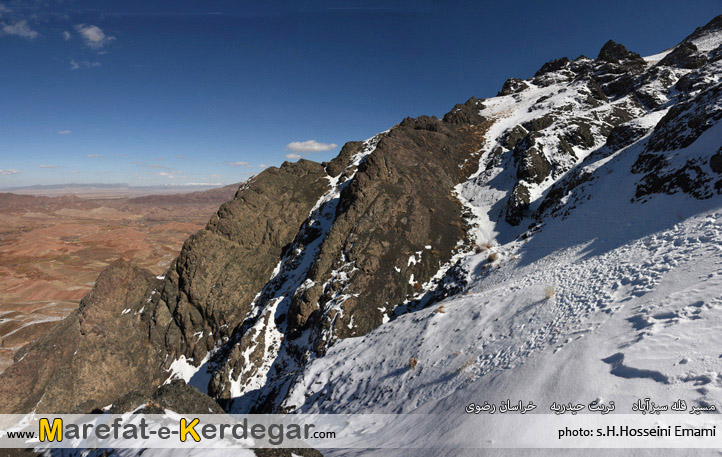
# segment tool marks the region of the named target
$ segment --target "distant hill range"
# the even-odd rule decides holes
[[[39,185],[16,187],[0,187],[0,192],[10,192],[15,194],[45,196],[55,196],[76,195],[83,198],[125,198],[152,195],[162,195],[196,193],[208,190],[238,188],[238,183],[225,186],[218,184],[195,184],[148,186],[132,186],[126,183],[90,183],[86,184],[74,183],[67,184]]]

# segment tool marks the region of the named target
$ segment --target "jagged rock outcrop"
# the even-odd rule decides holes
[[[443,264],[449,261],[457,243],[465,238],[466,230],[461,206],[452,194],[453,187],[475,171],[477,164],[470,160],[480,147],[483,133],[489,121],[479,116],[480,102],[472,98],[466,105],[458,105],[441,121],[431,118],[406,119],[380,140],[374,152],[359,168],[357,174],[341,194],[335,222],[323,244],[310,278],[315,283],[294,301],[290,311],[298,311],[291,321],[292,328],[303,327],[311,316],[307,308],[321,309],[325,300],[322,281],[329,279],[334,270],[352,263],[356,271],[350,274],[343,293],[351,295],[341,309],[343,315],[336,318],[333,312],[327,316],[326,327],[335,320],[335,336],[339,338],[364,334],[382,323],[383,317],[415,291],[415,284],[422,284],[430,279]],[[388,278],[398,274],[406,286],[389,285]],[[319,291],[320,303],[307,299],[315,295],[314,289]],[[415,254],[419,259],[409,265],[408,259]]]
[[[129,412],[133,412],[141,414],[165,414],[166,410],[181,414],[221,414],[225,411],[210,397],[194,387],[190,386],[180,379],[176,379],[163,385],[150,395],[135,391],[129,393],[114,402],[107,412],[111,414],[123,414]]]
[[[700,199],[710,198],[713,193],[722,191],[722,180],[717,172],[717,161],[714,156],[708,157],[704,154],[689,155],[675,152],[671,155],[667,152],[683,150],[689,147],[706,131],[722,119],[722,83],[717,83],[706,89],[690,100],[678,104],[671,108],[655,127],[644,152],[640,154],[632,169],[634,173],[643,175],[638,186],[635,197],[639,199],[653,193],[673,193],[681,191]]]
[[[413,299],[444,264],[448,263],[459,245],[465,241],[467,230],[460,203],[453,195],[453,188],[477,169],[478,163],[474,160],[490,122],[478,113],[483,107],[482,101],[473,98],[455,107],[441,120],[426,116],[405,120],[367,146],[365,159],[356,164],[352,154],[341,154],[350,161],[342,172],[339,166],[332,170],[340,183],[337,196],[326,201],[301,229],[289,252],[293,253],[280,275],[268,284],[258,301],[270,310],[252,319],[238,332],[221,357],[223,364],[210,384],[216,398],[231,401],[235,383],[245,392],[253,391],[255,410],[271,410],[280,393],[276,391],[308,356],[309,348],[320,354],[335,340],[364,334],[382,324],[400,304]],[[256,385],[258,377],[276,380],[261,386]],[[359,153],[358,145],[352,144],[342,149]],[[281,290],[293,283],[289,296]],[[270,326],[278,335],[268,334]]]
[[[697,46],[690,42],[683,42],[661,60],[658,64],[660,66],[670,66],[688,69],[694,69],[699,68],[707,62],[707,57],[703,54],[699,53]]]
[[[552,165],[543,152],[543,147],[540,141],[543,136],[533,131],[514,147],[515,158],[517,165],[517,178],[532,183],[541,184],[551,173],[552,169]]]
[[[169,361],[182,354],[201,361],[210,350],[230,334],[240,324],[251,309],[254,297],[258,294],[318,199],[328,188],[324,166],[314,162],[301,160],[295,163],[285,163],[279,168],[271,168],[251,179],[240,188],[233,200],[223,205],[211,219],[205,229],[190,237],[185,243],[178,258],[173,262],[158,293],[153,295],[151,304],[146,315],[146,324],[153,344],[165,347],[169,355]]]
[[[627,50],[624,45],[617,43],[609,39],[601,49],[598,55],[597,60],[618,64],[626,62],[633,63],[644,64],[643,58],[637,53]]]
[[[159,282],[151,273],[120,260],[112,264],[99,276],[93,289],[81,302],[79,309],[65,319],[47,335],[16,353],[16,362],[0,376],[0,411],[4,413],[26,413],[34,409],[37,413],[86,413],[103,407],[131,391],[137,390],[146,393],[163,380],[166,375],[157,369],[162,348],[153,347],[141,330],[138,310],[150,290]]]
[[[631,144],[642,137],[648,132],[648,128],[637,123],[632,122],[628,122],[616,126],[612,129],[607,138],[605,145],[608,151],[617,151]]]
[[[552,60],[543,64],[541,68],[536,72],[534,76],[537,77],[541,76],[547,73],[558,71],[568,66],[570,62],[569,58],[565,57]]]
[[[514,187],[506,207],[505,220],[512,225],[518,225],[523,218],[525,213],[528,209],[531,201],[531,197],[529,191],[528,186],[522,182],[518,182]]]
[[[505,95],[509,95],[521,92],[528,87],[527,83],[520,79],[516,78],[510,78],[505,81],[500,92],[499,90],[498,95],[502,96]]]

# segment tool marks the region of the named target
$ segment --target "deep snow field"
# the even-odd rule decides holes
[[[645,138],[611,156],[587,166],[594,170],[595,178],[577,192],[583,196],[565,218],[552,216],[526,239],[515,239],[519,229],[480,217],[477,235],[492,247],[463,260],[469,283],[465,292],[423,310],[402,315],[363,337],[338,341],[325,356],[311,363],[286,404],[304,413],[443,413],[449,435],[469,433],[463,408],[470,403],[530,400],[541,407],[536,412],[549,414],[552,402],[591,403],[594,399],[616,402],[616,413],[632,414],[631,404],[648,396],[661,405],[683,398],[690,406],[719,404],[722,381],[722,197],[699,201],[684,194],[654,195],[645,202],[631,202],[638,177],[628,171],[646,142]],[[695,155],[722,142],[722,126],[716,124],[679,155]],[[566,455],[595,454],[656,455],[681,451],[639,450],[565,450]],[[493,203],[496,190],[480,187],[471,200]],[[558,455],[561,450],[506,450],[510,455]],[[488,208],[474,208],[474,214],[485,214]],[[409,365],[411,358],[419,360],[413,370]],[[496,253],[497,260],[489,261],[490,252]],[[500,450],[486,450],[491,455],[499,455]],[[416,455],[410,451],[397,451],[403,455]],[[473,455],[483,450],[466,451]]]

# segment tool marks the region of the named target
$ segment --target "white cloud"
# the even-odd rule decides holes
[[[267,165],[263,164],[259,164],[258,167],[262,169],[267,168]]]
[[[161,172],[156,174],[159,176],[164,177],[169,179],[173,179],[184,172],[180,171],[171,171],[169,172]]]
[[[94,158],[98,158],[102,156],[98,154],[97,154],[87,154],[87,157]]]
[[[294,153],[290,153],[285,156],[285,158],[291,160],[296,160],[302,158],[302,156],[298,154]]]
[[[328,144],[319,142],[315,140],[309,140],[305,141],[297,141],[289,143],[285,148],[297,152],[317,152],[328,151],[336,148],[338,144],[332,143]]]
[[[62,167],[55,165],[42,165],[42,164],[38,166],[38,168],[49,169],[57,169]]]
[[[66,135],[71,133],[71,130],[59,130],[61,131],[57,131],[57,133],[62,135]]]
[[[226,164],[232,166],[246,166],[251,165],[247,162],[223,162]]]
[[[2,30],[1,28],[3,34],[19,36],[25,38],[29,39],[33,39],[39,36],[38,32],[30,28],[27,23],[27,20],[20,20],[12,24],[2,23]]]
[[[16,175],[20,173],[20,171],[19,170],[11,169],[0,169],[0,175],[6,176],[7,175]]]
[[[80,24],[75,26],[76,31],[80,34],[87,46],[95,50],[99,50],[111,42],[116,40],[116,38],[112,36],[107,36],[98,26],[92,25]]]
[[[99,67],[102,65],[98,62],[83,61],[79,62],[78,62],[74,60],[70,60],[71,70],[77,70],[81,68],[90,68]]]
[[[63,31],[62,34],[64,40],[67,41],[71,40],[71,36],[70,32],[67,31]]]
[[[4,13],[9,13],[10,11],[9,9],[2,4],[0,4],[0,18],[3,14]]]

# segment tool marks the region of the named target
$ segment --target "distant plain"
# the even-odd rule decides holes
[[[76,187],[26,188],[27,192],[41,195],[0,193],[0,373],[9,366],[16,351],[44,333],[78,306],[79,301],[92,287],[100,271],[119,257],[162,275],[188,236],[201,228],[222,203],[231,199],[238,187],[238,183],[224,187],[181,194],[179,188],[167,187],[162,188]]]

